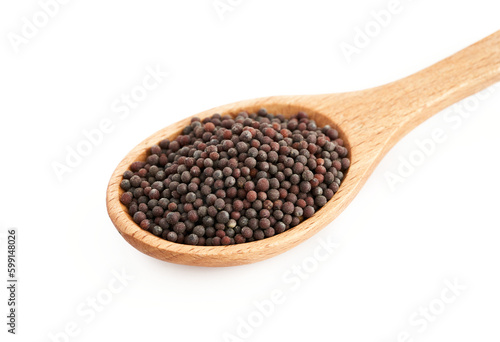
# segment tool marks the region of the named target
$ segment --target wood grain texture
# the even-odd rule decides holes
[[[122,191],[119,186],[123,173],[133,161],[145,159],[148,148],[165,138],[173,139],[190,123],[191,117],[180,121],[155,133],[136,146],[118,165],[112,176],[107,189],[107,207],[110,218],[119,232],[129,243],[140,251],[158,259],[180,264],[203,266],[231,266],[252,263],[272,257],[284,252],[311,237],[338,216],[354,198],[378,163],[392,146],[407,133],[426,119],[450,105],[487,87],[500,80],[500,30],[492,35],[440,62],[415,74],[384,86],[349,93],[297,96],[278,96],[242,101],[214,108],[195,115],[203,119],[215,113],[235,115],[242,110],[254,112],[263,107],[273,114],[280,113],[288,117],[304,110],[321,126],[328,124],[338,129],[350,152],[351,165],[339,190],[330,201],[311,218],[283,233],[258,241],[236,245],[222,246],[195,246],[173,243],[157,237],[136,225],[119,200]]]

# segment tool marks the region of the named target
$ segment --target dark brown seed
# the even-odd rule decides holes
[[[294,208],[293,215],[297,217],[302,217],[303,215],[303,209],[301,207],[297,206]]]
[[[313,179],[314,178],[314,174],[309,170],[302,172],[302,179],[305,181],[309,181]]]
[[[168,224],[170,225],[174,225],[178,222],[180,218],[180,214],[176,212],[171,212],[167,214],[166,219]]]
[[[191,245],[197,245],[199,240],[199,237],[195,234],[191,234],[187,236],[185,240],[185,243]]]
[[[213,123],[209,122],[204,125],[204,127],[205,131],[209,132],[213,132],[215,128],[215,125]]]
[[[197,222],[199,218],[197,211],[193,210],[190,210],[187,215],[188,220],[194,223],[195,222]]]
[[[164,212],[163,208],[159,206],[155,206],[152,210],[153,215],[156,217],[160,217],[162,216]]]
[[[265,192],[269,190],[269,182],[267,178],[262,178],[257,181],[256,188],[257,191],[261,191]]]
[[[124,192],[121,196],[120,199],[121,203],[122,203],[127,206],[132,202],[133,197],[132,193],[128,192]]]
[[[245,131],[243,131],[240,135],[240,140],[247,142],[251,142],[250,141],[252,138],[252,133],[247,130]]]
[[[140,222],[146,219],[146,214],[141,211],[139,211],[135,213],[133,217],[134,222],[136,222],[138,224],[142,223]]]
[[[243,236],[244,237],[248,239],[248,238],[252,237],[253,233],[253,230],[248,227],[243,227],[241,231],[241,233]]]
[[[270,237],[275,235],[275,229],[271,227],[268,228],[264,230],[265,237]]]
[[[276,235],[277,234],[279,234],[285,231],[286,229],[286,224],[280,221],[276,223],[274,227]]]
[[[214,201],[214,207],[218,210],[220,210],[224,208],[225,204],[224,200],[220,198],[219,198]]]
[[[220,211],[216,216],[216,218],[217,222],[222,223],[224,224],[229,222],[230,218],[229,213],[226,211]]]
[[[167,233],[166,238],[168,241],[175,242],[177,241],[178,237],[177,233],[176,233],[172,231],[171,231]]]
[[[193,192],[191,192],[186,195],[186,201],[189,203],[193,203],[196,199],[196,194]]]
[[[261,229],[258,229],[254,231],[253,236],[255,240],[261,240],[265,238],[265,234],[264,233]]]
[[[322,196],[319,196],[315,198],[315,204],[320,207],[324,206],[326,203],[327,202],[326,197]]]
[[[249,202],[254,202],[257,198],[257,194],[256,192],[252,190],[247,193],[246,198]]]
[[[349,168],[350,164],[350,160],[347,158],[342,158],[341,162],[342,170],[345,170]]]
[[[123,190],[127,191],[130,190],[131,186],[132,186],[129,180],[127,179],[123,179],[120,184],[120,186]]]
[[[186,226],[183,222],[179,222],[174,225],[173,230],[178,234],[183,234],[186,230]]]
[[[314,208],[311,206],[306,206],[303,211],[304,218],[308,218],[312,216],[315,212]]]
[[[246,242],[246,240],[241,234],[237,234],[234,238],[236,244],[240,244]]]
[[[285,202],[283,205],[282,210],[285,214],[292,214],[294,210],[294,206],[293,203],[289,202]]]
[[[271,224],[270,225],[270,220],[266,218],[262,218],[261,220],[260,218],[259,224],[259,228],[264,229],[265,229],[269,228]]]
[[[152,233],[157,236],[161,236],[163,232],[163,230],[160,226],[156,225],[154,225],[151,229],[151,233]]]
[[[131,177],[129,181],[132,187],[139,187],[142,181],[142,180],[139,176],[135,175]]]
[[[147,219],[145,219],[141,221],[140,224],[139,224],[142,229],[147,230],[148,230],[151,224],[151,221]]]

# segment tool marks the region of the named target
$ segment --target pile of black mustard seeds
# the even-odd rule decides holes
[[[217,114],[202,120],[195,118],[173,142],[166,139],[151,147],[146,161],[135,161],[124,174],[120,186],[124,191],[120,198],[134,221],[143,229],[168,241],[187,244],[213,246],[237,244],[259,240],[279,234],[310,218],[334,196],[349,166],[348,151],[337,131],[329,126],[320,128],[302,111],[288,119],[281,115],[273,115],[262,109],[255,113],[241,112],[234,118]]]

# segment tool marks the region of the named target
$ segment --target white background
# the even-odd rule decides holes
[[[234,7],[220,18],[211,1],[68,1],[41,29],[15,49],[8,37],[21,34],[25,17],[30,19],[42,9],[36,0],[3,1],[0,6],[0,25],[3,37],[0,46],[0,144],[2,164],[0,173],[1,283],[0,297],[1,341],[51,341],[49,334],[57,335],[73,324],[77,333],[68,339],[59,334],[58,341],[225,341],[225,332],[247,341],[399,341],[407,341],[404,331],[415,341],[456,341],[499,340],[500,302],[500,220],[498,214],[500,186],[498,148],[500,144],[500,86],[486,99],[470,98],[463,119],[456,106],[423,123],[389,152],[351,205],[317,236],[278,257],[248,266],[212,269],[169,264],[139,253],[119,236],[105,212],[105,195],[108,179],[123,156],[145,137],[181,118],[224,103],[267,95],[310,94],[355,90],[387,83],[422,69],[498,30],[499,2],[488,0],[401,1],[400,10],[380,32],[373,31],[369,44],[348,60],[339,48],[342,42],[353,44],[356,28],[363,30],[373,19],[371,12],[387,9],[389,1],[295,1],[233,0]],[[18,228],[18,336],[7,335],[6,246],[7,228]],[[171,73],[124,120],[110,106],[142,82],[147,67],[158,67]],[[97,129],[102,118],[112,119],[114,131],[104,134],[102,141],[59,181],[52,163],[65,163],[67,151],[86,139],[82,131]],[[418,150],[417,141],[428,139],[436,128],[444,130],[446,137],[402,183],[391,188],[385,177]],[[253,301],[267,301],[274,290],[283,292],[285,302],[275,305],[273,312],[245,337],[236,333],[241,322],[260,317]],[[329,238],[339,244],[335,251],[314,268],[314,249]],[[108,299],[108,284],[123,270],[133,279]],[[86,299],[98,296],[105,302],[94,315],[77,313],[78,307],[87,310]],[[458,282],[463,289],[448,304],[441,301],[448,282]],[[432,316],[416,323],[420,308],[430,307]],[[294,275],[294,266],[307,267],[303,280]]]

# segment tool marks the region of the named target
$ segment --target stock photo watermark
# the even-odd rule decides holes
[[[218,16],[221,21],[225,20],[226,16],[227,13],[231,13],[243,3],[243,0],[214,0],[212,3],[212,7],[213,7]]]
[[[241,342],[251,337],[254,333],[265,321],[265,319],[271,317],[279,306],[286,302],[287,296],[299,289],[304,281],[308,279],[315,272],[319,269],[321,263],[330,258],[338,249],[340,244],[334,241],[332,237],[324,239],[319,239],[318,243],[311,255],[303,259],[301,263],[293,265],[284,272],[281,277],[282,285],[272,290],[267,297],[258,301],[253,301],[253,308],[246,316],[237,318],[237,326],[233,332],[224,332],[222,336],[224,342]]]
[[[111,274],[112,276],[105,287],[97,291],[92,295],[87,297],[76,306],[76,318],[65,323],[62,330],[54,332],[49,332],[47,335],[51,342],[68,342],[70,341],[82,333],[83,329],[94,321],[98,315],[106,309],[111,304],[115,297],[117,295],[124,291],[124,290],[135,277],[128,275],[123,267],[120,272],[111,269]]]
[[[20,27],[16,32],[12,31],[7,33],[7,38],[16,54],[20,51],[21,46],[26,45],[42,31],[50,22],[54,18],[58,15],[62,7],[63,6],[70,2],[70,0],[41,0],[37,3],[39,8],[36,10],[28,17],[24,16],[20,19],[21,23]]]
[[[159,64],[154,67],[148,66],[145,69],[146,73],[144,74],[140,83],[132,87],[129,91],[122,93],[114,100],[110,103],[110,111],[113,113],[104,117],[96,124],[94,128],[87,130],[83,130],[79,141],[74,144],[66,146],[64,159],[59,161],[52,161],[51,166],[55,175],[60,182],[64,181],[64,176],[72,172],[99,146],[104,142],[106,136],[109,136],[115,129],[119,121],[123,121],[127,119],[133,111],[137,109],[141,103],[145,101],[151,93],[164,83],[169,74],[169,72],[163,70]]]
[[[417,336],[426,332],[432,325],[436,323],[441,316],[444,315],[451,305],[455,303],[458,298],[463,295],[463,291],[467,290],[467,286],[456,277],[453,279],[444,279],[444,285],[439,292],[439,294],[426,303],[420,306],[410,314],[407,320],[408,327],[398,332],[394,341],[401,342],[414,342]]]
[[[370,20],[364,24],[359,26],[355,26],[353,30],[355,32],[349,41],[343,41],[338,45],[344,57],[348,63],[351,63],[354,55],[358,55],[376,39],[383,31],[386,28],[390,25],[396,15],[400,14],[404,9],[404,2],[410,2],[413,0],[390,0],[387,4],[384,9],[370,11]]]
[[[384,176],[391,191],[395,191],[397,186],[403,183],[416,172],[416,170],[428,160],[437,150],[440,145],[447,141],[449,135],[448,131],[458,130],[480,107],[482,101],[489,99],[492,95],[500,89],[500,84],[496,84],[484,90],[461,101],[448,108],[440,114],[445,125],[446,129],[440,128],[434,128],[428,137],[416,139],[414,141],[415,148],[405,156],[398,156],[399,163],[395,170],[385,172]]]
[[[17,263],[17,256],[18,258],[17,247],[18,243],[17,238],[17,228],[8,228],[6,236],[7,272],[7,286],[6,286],[8,295],[7,300],[7,333],[16,334],[18,319],[17,307],[18,297],[18,285],[17,272],[18,268]]]

